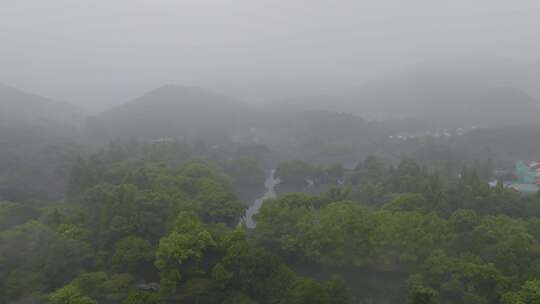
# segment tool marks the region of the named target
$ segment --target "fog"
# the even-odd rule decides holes
[[[540,43],[538,37],[540,2],[533,0],[507,1],[503,0],[409,1],[347,1],[298,0],[294,1],[246,0],[168,0],[62,1],[1,0],[0,5],[0,82],[56,99],[68,101],[88,109],[99,110],[122,103],[150,89],[169,83],[205,87],[250,101],[263,101],[354,87],[368,80],[395,73],[426,61],[458,56],[504,57],[521,62],[538,62]]]
[[[357,304],[540,303],[540,0],[377,0],[0,0],[0,304],[23,304]]]

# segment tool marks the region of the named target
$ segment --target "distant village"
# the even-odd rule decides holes
[[[507,181],[503,181],[504,188],[512,189],[524,194],[534,194],[539,193],[540,189],[540,162],[536,161],[526,163],[522,161],[518,161],[515,166],[513,173],[513,180]],[[490,186],[496,186],[499,181],[494,181],[490,182]]]

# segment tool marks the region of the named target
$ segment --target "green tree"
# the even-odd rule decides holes
[[[79,289],[75,285],[69,284],[57,290],[50,296],[49,300],[49,304],[97,304],[97,302],[91,298],[83,295]]]
[[[129,294],[127,298],[122,301],[121,304],[157,304],[162,303],[160,296],[156,293],[142,292],[138,291],[140,292],[133,292]]]
[[[84,266],[89,263],[91,256],[91,250],[88,244],[72,239],[66,238],[49,227],[36,221],[31,221],[0,233],[0,269],[15,287],[24,282],[28,283],[26,292],[29,294],[35,291],[39,291],[45,285],[47,290],[57,288],[68,282],[77,274],[84,270]]]
[[[306,180],[309,179],[314,180],[317,175],[317,169],[305,162],[300,160],[294,160],[280,163],[276,169],[275,176],[280,179],[283,184],[287,184],[295,186],[306,186],[307,184]]]
[[[113,268],[119,271],[137,273],[137,270],[147,270],[147,265],[153,261],[154,257],[154,251],[151,245],[147,240],[133,236],[129,236],[118,241],[115,245],[114,253],[112,259]]]
[[[174,230],[168,235],[161,239],[156,255],[155,266],[160,271],[161,287],[161,291],[166,295],[172,294],[176,291],[176,287],[182,278],[181,272],[184,265],[191,263],[197,264],[203,257],[207,249],[217,245],[211,234],[205,227],[201,221],[197,219],[196,215],[183,213],[178,216]]]
[[[332,299],[326,290],[324,285],[310,278],[300,278],[293,283],[290,287],[286,295],[286,303],[295,304],[323,304],[332,303]]]
[[[438,292],[433,289],[429,287],[421,286],[415,286],[409,294],[408,303],[411,304],[435,304],[439,303],[438,298],[437,300]]]
[[[540,280],[532,280],[525,282],[522,286],[518,292],[508,293],[503,296],[502,303],[505,304],[540,304]]]

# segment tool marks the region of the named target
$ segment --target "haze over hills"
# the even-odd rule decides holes
[[[415,67],[413,70],[420,70],[428,68],[443,70],[448,74],[452,75],[456,78],[462,78],[474,80],[477,83],[492,87],[514,87],[523,91],[537,99],[540,99],[540,61],[519,61],[503,57],[480,55],[482,56],[459,56],[449,57],[442,59],[428,61],[421,65]]]
[[[343,110],[348,110],[360,115],[368,115],[380,118],[399,117],[409,117],[422,118],[456,126],[461,124],[470,125],[490,125],[520,123],[535,123],[540,112],[540,103],[529,95],[518,89],[510,87],[491,87],[465,80],[455,79],[442,71],[426,71],[425,73],[374,82],[340,96]]]
[[[84,111],[69,103],[58,101],[27,92],[7,85],[0,84],[0,144],[3,148],[1,153],[16,158],[24,158],[33,153],[42,149],[48,145],[68,142],[80,139],[84,118]],[[15,162],[11,161],[8,165],[13,166]]]
[[[540,112],[540,99],[536,96],[539,69],[502,60],[496,64],[492,63],[496,59],[486,59],[473,64],[471,60],[454,60],[430,62],[387,77],[380,78],[351,89],[331,92],[324,95],[305,97],[287,101],[292,107],[329,109],[353,113],[364,117],[380,119],[397,118],[419,118],[433,121],[445,126],[480,125],[486,126],[529,123],[537,123]]]
[[[297,209],[274,209],[269,217],[281,227],[295,227],[282,221],[281,215],[306,213],[290,222],[310,227],[314,218],[329,222],[327,232],[351,212],[353,204],[364,204],[357,218],[344,220],[351,232],[372,213],[371,223],[379,223],[381,216],[397,217],[396,224],[380,222],[376,237],[403,236],[400,230],[418,222],[429,222],[439,217],[429,209],[407,210],[417,201],[443,215],[451,214],[449,220],[440,216],[442,228],[466,207],[491,218],[496,212],[513,215],[514,210],[498,204],[509,197],[504,189],[492,190],[480,178],[492,178],[495,164],[503,168],[517,158],[532,159],[540,152],[539,127],[527,128],[508,127],[479,129],[461,135],[427,136],[405,139],[393,136],[402,126],[422,129],[430,125],[406,119],[377,122],[359,117],[377,111],[390,117],[418,117],[458,124],[483,123],[497,125],[514,122],[534,122],[538,114],[538,102],[522,90],[509,86],[492,86],[448,73],[443,69],[431,69],[389,78],[320,101],[333,100],[334,111],[284,107],[256,108],[235,99],[201,88],[171,85],[160,87],[122,105],[88,118],[86,128],[66,128],[63,119],[75,113],[69,105],[13,89],[3,91],[2,118],[7,124],[0,134],[0,199],[18,202],[22,206],[52,206],[81,206],[80,211],[100,204],[105,208],[95,212],[87,227],[100,222],[105,209],[110,215],[110,224],[106,229],[115,233],[133,227],[151,227],[171,221],[159,215],[175,214],[174,208],[193,208],[212,221],[219,220],[219,227],[236,227],[244,218],[244,207],[236,197],[248,202],[259,196],[268,169],[280,179],[279,196],[291,191],[300,192],[279,198]],[[397,303],[404,298],[406,271],[392,283],[397,289],[391,292]],[[375,261],[370,267],[360,266],[367,276],[376,277],[392,268],[381,268]],[[472,200],[459,205],[461,194],[472,190],[470,185],[477,187]],[[523,214],[540,214],[535,202],[522,209]],[[440,235],[430,226],[420,233],[434,239]],[[341,211],[337,215],[312,217],[314,212],[335,212],[336,205]],[[265,226],[265,217],[256,217],[257,224],[252,233]],[[472,166],[471,181],[463,180],[460,172],[467,173],[467,166]],[[412,232],[405,230],[409,240],[419,239],[415,225]],[[519,206],[521,195],[509,193],[515,198],[507,206]],[[187,213],[188,217],[177,222],[185,223],[200,213]],[[157,234],[155,244],[162,244],[168,238]],[[353,286],[365,285],[355,277],[348,282]],[[411,242],[396,249],[397,258]],[[378,253],[363,260],[376,261],[381,258]],[[266,206],[282,202],[278,199],[264,202]],[[403,262],[395,257],[395,272]],[[539,256],[530,254],[530,264],[537,260]],[[14,247],[20,241],[14,238],[8,246]],[[305,202],[320,204],[306,209]],[[353,249],[351,257],[365,248]],[[381,230],[393,226],[396,232]],[[12,106],[16,123],[9,114]],[[300,230],[299,237],[311,234]],[[56,294],[56,287],[51,287],[49,293]],[[444,237],[444,249],[450,238]],[[368,252],[382,252],[376,247]],[[38,149],[27,148],[38,143]],[[259,215],[267,212],[262,206]],[[341,253],[334,260],[343,260]],[[56,205],[49,202],[68,202]],[[428,199],[438,203],[427,204]],[[266,259],[260,259],[266,268]]]
[[[512,304],[540,304],[540,17],[540,0],[475,0],[431,1],[226,0],[0,1],[0,82],[14,86],[0,85],[0,304]]]
[[[83,141],[80,127],[83,121],[83,112],[75,106],[65,102],[60,102],[5,85],[0,85],[0,194],[0,199],[17,200],[24,200],[29,197],[38,197],[43,200],[57,200],[63,197],[64,186],[69,175],[71,163],[76,154],[80,152],[79,147],[75,142]]]
[[[196,124],[206,121],[214,121],[221,131],[237,128],[240,121],[249,125],[250,116],[274,108],[274,112],[289,110],[303,111],[313,109],[350,113],[369,119],[403,118],[429,120],[444,126],[483,125],[487,126],[528,123],[536,123],[540,110],[540,63],[519,62],[497,57],[481,57],[455,57],[429,61],[394,74],[379,78],[349,89],[331,91],[323,95],[318,93],[316,89],[302,97],[282,101],[270,100],[261,112],[251,107],[256,105],[247,100],[244,104],[233,97],[228,97],[200,88],[170,85],[156,89],[127,103],[105,111],[92,119],[89,125],[112,137],[120,134],[133,133],[143,137],[154,136],[171,136],[181,129],[184,133],[193,134],[195,129],[209,133]],[[0,84],[0,120],[11,119],[16,120],[65,122],[80,121],[82,111],[67,103],[59,102]],[[166,134],[153,131],[157,129],[173,131]],[[141,126],[138,130],[131,132],[131,125]],[[227,113],[226,117],[213,113]],[[202,113],[199,119],[193,118]],[[106,132],[102,129],[112,129]]]
[[[73,123],[79,121],[83,111],[69,103],[57,101],[34,94],[6,85],[0,84],[0,120],[4,121],[8,120],[10,121],[25,122],[34,124],[51,122],[60,123]]]
[[[535,93],[538,70],[535,65],[528,65],[498,58],[473,59],[469,58],[454,58],[429,62],[387,77],[377,79],[351,89],[280,102],[273,102],[261,107],[202,88],[177,85],[165,85],[123,104],[86,119],[86,131],[100,142],[120,138],[134,138],[155,140],[161,138],[212,138],[251,137],[281,144],[288,141],[292,146],[298,137],[306,141],[308,133],[324,133],[329,130],[320,130],[318,119],[325,125],[342,126],[353,120],[359,127],[354,130],[372,127],[360,119],[403,119],[393,130],[410,127],[413,121],[415,131],[436,127],[495,126],[526,124],[537,124],[540,113],[540,102]],[[78,124],[83,120],[82,111],[68,103],[60,102],[0,84],[0,123],[10,121],[26,124],[29,131],[40,133],[28,127],[37,124],[51,126],[66,124]],[[351,129],[336,127],[337,134],[349,134]],[[326,111],[313,115],[299,114],[313,109]],[[280,135],[285,131],[290,135],[286,140]],[[354,114],[346,117],[334,113],[348,113]]]
[[[91,131],[110,138],[119,137],[148,138],[175,137],[216,136],[226,134],[230,135],[238,125],[239,120],[246,118],[249,110],[247,106],[236,100],[201,88],[172,85],[167,85],[151,91],[140,97],[112,109],[105,111],[89,120],[88,125]]]

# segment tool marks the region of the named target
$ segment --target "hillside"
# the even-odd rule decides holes
[[[16,121],[20,123],[24,122],[34,124],[53,123],[76,123],[80,121],[82,113],[79,109],[69,103],[57,101],[27,92],[21,90],[7,85],[0,84],[0,121]]]
[[[45,202],[58,200],[63,197],[64,187],[70,172],[71,163],[80,151],[80,147],[72,142],[80,142],[84,140],[81,136],[79,125],[82,120],[82,112],[70,104],[56,101],[0,84],[0,200],[13,200],[27,202]]]
[[[139,139],[153,141],[164,139],[194,139],[216,143],[224,143],[228,141],[263,144],[276,151],[293,158],[304,157],[316,162],[332,163],[345,157],[345,162],[355,162],[361,156],[377,152],[379,147],[373,143],[389,135],[375,124],[353,115],[329,111],[289,110],[251,107],[237,100],[201,88],[167,85],[151,91],[125,104],[102,113],[88,120],[88,130],[94,138],[102,142],[114,139]]]
[[[76,139],[79,135],[79,127],[83,120],[83,112],[76,107],[68,103],[57,101],[34,94],[26,92],[16,88],[0,84],[0,130],[0,142],[3,146],[3,154],[11,153],[20,157],[24,154],[29,154],[49,144],[53,144],[65,142]]]
[[[343,105],[358,114],[366,110],[372,115],[382,117],[419,117],[437,121],[442,123],[488,125],[514,123],[531,123],[536,121],[540,111],[540,102],[518,89],[510,87],[491,87],[481,82],[468,79],[463,75],[456,75],[440,70],[427,70],[378,81],[366,85],[343,96]]]
[[[88,124],[89,128],[93,133],[107,138],[126,137],[133,137],[152,140],[167,137],[186,137],[231,135],[238,126],[238,120],[246,116],[247,109],[243,104],[236,100],[200,88],[171,85],[167,85],[151,91],[118,107],[106,111],[89,120]]]
[[[417,118],[430,120],[444,126],[482,125],[486,126],[527,123],[537,123],[540,112],[540,101],[534,91],[535,68],[501,61],[499,65],[491,63],[494,59],[487,63],[483,61],[459,60],[426,63],[393,75],[373,80],[351,89],[328,93],[323,96],[314,96],[301,98],[287,102],[296,106],[335,110],[349,112],[365,117],[381,119],[394,118]]]

